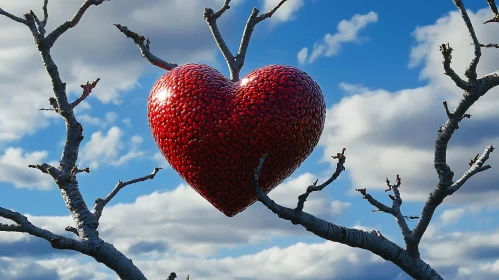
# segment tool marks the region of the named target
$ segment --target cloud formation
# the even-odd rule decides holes
[[[312,63],[321,56],[330,57],[338,54],[343,44],[351,42],[361,43],[364,38],[359,37],[359,32],[367,27],[368,24],[377,22],[378,18],[378,14],[372,11],[364,15],[356,14],[349,20],[342,20],[337,26],[337,32],[334,34],[327,33],[322,40],[315,43],[310,54],[307,47],[303,48],[298,52],[297,57],[299,64]]]
[[[122,139],[124,135],[123,131],[119,127],[113,126],[107,132],[104,136],[101,131],[96,132],[91,135],[91,139],[82,147],[80,159],[81,159],[81,165],[88,165],[92,169],[98,168],[100,163],[104,163],[115,166],[120,166],[135,158],[143,156],[145,152],[140,150],[139,147],[143,140],[142,136],[136,135],[132,136],[129,142],[125,145]],[[125,150],[125,153],[119,153]],[[124,149],[128,146],[127,150]]]
[[[129,90],[140,87],[138,80],[147,71],[159,71],[142,57],[133,42],[117,30],[113,24],[118,23],[129,26],[134,31],[149,36],[152,42],[151,47],[156,55],[166,60],[180,64],[188,62],[211,63],[216,64],[217,49],[202,16],[205,7],[219,7],[223,1],[218,0],[196,1],[163,1],[156,0],[144,2],[130,1],[121,3],[114,1],[105,2],[97,7],[93,6],[89,8],[78,25],[61,36],[53,48],[52,54],[60,72],[62,80],[67,83],[69,101],[76,99],[81,93],[80,84],[102,78],[87,100],[90,104],[97,101],[104,103],[120,104]],[[61,118],[52,112],[44,112],[37,109],[50,107],[47,99],[53,96],[52,87],[49,77],[42,63],[31,34],[27,27],[2,16],[0,20],[0,37],[10,39],[0,41],[0,103],[2,107],[0,114],[0,145],[34,133],[38,130],[48,126],[53,118]],[[46,29],[48,33],[62,23],[70,19],[77,11],[81,3],[77,1],[50,0],[49,5],[49,17]],[[2,4],[2,9],[20,17],[31,9],[40,17],[43,15],[41,8],[43,1],[35,0],[22,1],[7,1]],[[231,12],[220,19],[220,25],[231,18]],[[196,19],[184,21],[185,17]]]
[[[323,159],[329,161],[333,167],[337,164],[328,155],[338,152],[341,147],[346,147],[349,154],[346,165],[353,183],[351,191],[357,188],[366,188],[373,193],[385,188],[385,177],[393,179],[398,173],[402,179],[402,199],[410,201],[426,201],[429,192],[433,190],[438,179],[433,166],[434,145],[438,126],[443,124],[446,119],[442,101],[447,100],[452,111],[462,97],[462,92],[443,71],[441,52],[437,51],[441,42],[449,42],[454,49],[452,67],[458,73],[463,73],[473,56],[473,52],[469,45],[470,39],[459,12],[451,12],[432,25],[419,27],[413,33],[418,44],[411,50],[411,67],[423,62],[421,77],[428,81],[427,85],[417,88],[400,90],[392,92],[382,89],[372,89],[359,85],[341,84],[340,88],[347,91],[348,95],[328,109],[325,127],[320,143],[325,149]],[[487,145],[499,142],[499,131],[497,110],[499,99],[497,89],[493,89],[478,101],[471,109],[472,118],[464,120],[450,142],[447,155],[448,163],[455,173],[454,180],[458,179],[470,167],[466,164],[477,153],[481,154]],[[460,203],[497,205],[499,193],[495,187],[499,177],[496,173],[486,171],[476,175],[463,186],[457,193],[446,199],[446,203]],[[499,52],[484,52],[477,71],[483,75],[496,70]],[[478,37],[493,41],[499,41],[499,37],[486,25],[476,24],[475,29]],[[490,18],[488,7],[475,13],[467,12],[474,23],[480,23]],[[498,157],[491,157],[487,163],[493,166],[499,165]]]
[[[51,177],[44,174],[38,170],[33,168],[28,168],[28,165],[34,165],[46,162],[48,151],[43,151],[25,152],[22,148],[16,147],[8,147],[2,156],[0,153],[0,182],[5,182],[13,184],[17,188],[23,188],[43,190],[50,190],[55,184]],[[58,164],[55,162],[49,162],[49,164]]]

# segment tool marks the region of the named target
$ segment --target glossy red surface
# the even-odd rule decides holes
[[[260,185],[266,193],[270,191],[292,174],[309,155],[318,142],[324,126],[326,107],[320,87],[308,74],[294,67],[281,65],[270,65],[254,70],[235,84],[216,70],[206,65],[196,64],[185,64],[175,68],[158,79],[150,94],[148,102],[148,120],[153,137],[159,148],[174,170],[193,188],[214,206],[230,218],[256,202],[256,192],[253,186],[254,170],[259,164],[259,158],[268,153],[260,177]]]

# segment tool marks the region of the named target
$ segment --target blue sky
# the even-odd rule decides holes
[[[233,218],[227,218],[187,186],[160,155],[150,134],[146,114],[147,97],[154,82],[164,71],[147,63],[133,43],[111,24],[119,23],[151,39],[151,51],[164,60],[180,64],[189,62],[206,63],[228,75],[228,70],[201,15],[205,7],[219,8],[223,1],[219,0],[154,1],[111,1],[89,9],[77,27],[64,34],[52,49],[53,57],[68,88],[70,101],[81,94],[79,85],[100,77],[101,81],[87,100],[77,107],[76,116],[85,128],[79,163],[81,167],[90,166],[92,173],[79,175],[80,190],[90,208],[96,198],[105,196],[119,180],[127,180],[146,175],[156,166],[164,167],[153,180],[126,187],[104,210],[99,234],[135,261],[149,279],[164,279],[173,270],[183,279],[187,273],[194,279],[366,279],[409,279],[400,269],[369,252],[322,240],[300,227],[279,219],[258,202]],[[402,246],[401,234],[392,217],[377,211],[353,189],[362,188],[384,203],[391,201],[384,192],[386,176],[392,181],[400,173],[404,215],[419,215],[424,201],[437,182],[433,164],[433,146],[438,126],[447,120],[442,103],[445,99],[453,109],[463,94],[444,73],[438,45],[449,42],[454,49],[452,67],[461,77],[473,54],[466,28],[452,1],[422,0],[415,4],[399,1],[360,1],[288,0],[274,16],[256,26],[241,75],[268,64],[286,64],[296,66],[310,74],[321,86],[327,105],[326,125],[319,144],[311,155],[291,177],[269,194],[272,199],[284,206],[294,206],[299,195],[317,178],[323,180],[331,174],[336,162],[328,157],[347,148],[346,173],[320,193],[313,193],[305,206],[305,211],[343,226],[377,230]],[[37,110],[49,106],[47,99],[53,95],[50,82],[28,28],[1,16],[0,46],[0,206],[26,214],[34,224],[62,234],[66,226],[73,224],[58,190],[49,177],[26,166],[42,162],[57,163],[64,140],[64,123],[56,114]],[[491,279],[499,277],[498,187],[497,158],[493,153],[489,162],[493,169],[475,176],[437,210],[421,244],[422,258],[447,279]],[[46,242],[26,235],[0,232],[0,279],[117,279],[106,267],[85,256],[53,250]],[[499,98],[497,89],[492,89],[469,110],[473,118],[464,120],[448,146],[448,162],[458,178],[467,170],[469,160],[489,144],[498,145]],[[221,32],[232,51],[236,51],[244,25],[253,5],[265,13],[279,1],[238,0],[218,21]],[[465,1],[480,43],[498,43],[499,37],[493,24],[481,25],[493,16],[485,1]],[[49,3],[49,31],[71,17],[81,3],[54,0]],[[42,0],[16,1],[0,0],[0,8],[19,16],[31,9],[41,16]],[[499,52],[484,49],[477,73],[481,76],[496,70]]]

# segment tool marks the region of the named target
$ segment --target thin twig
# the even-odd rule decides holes
[[[480,44],[481,47],[490,48],[499,48],[499,44]]]
[[[474,175],[480,172],[487,170],[492,167],[489,165],[484,166],[484,163],[489,159],[490,153],[495,149],[492,145],[488,145],[485,150],[480,157],[476,156],[469,162],[470,168],[463,175],[462,177],[449,187],[449,195],[450,195],[460,189],[461,186],[469,179]]]
[[[235,57],[226,44],[218,28],[216,21],[229,7],[230,0],[225,0],[222,8],[215,12],[210,8],[205,9],[203,16],[208,25],[217,45],[219,48],[228,66],[231,80],[236,83],[239,79],[239,74],[244,64],[247,51],[252,33],[256,24],[272,16],[277,10],[287,0],[282,0],[270,11],[259,16],[258,15],[259,11],[257,8],[253,8],[245,26],[237,55]]]
[[[92,90],[97,84],[100,80],[100,78],[97,78],[93,83],[87,82],[85,85],[81,84],[80,86],[83,90],[83,92],[78,99],[73,102],[70,104],[71,108],[74,108],[79,104],[86,98],[88,97]]]
[[[83,252],[84,248],[83,243],[80,241],[58,235],[34,225],[29,221],[27,217],[18,212],[12,211],[6,208],[0,207],[0,217],[6,218],[15,222],[15,224],[6,224],[0,223],[0,231],[7,232],[18,232],[27,233],[33,236],[45,239],[50,243],[53,248],[60,249],[69,249],[78,251]]]
[[[58,38],[65,32],[70,28],[74,27],[78,24],[81,19],[83,15],[89,7],[93,5],[97,6],[101,4],[107,0],[86,0],[82,5],[76,14],[75,14],[71,20],[67,21],[58,27],[49,34],[46,38],[46,44],[47,44],[49,48],[51,48]]]
[[[235,58],[225,42],[221,34],[217,25],[217,20],[226,10],[230,8],[229,4],[231,0],[225,0],[223,5],[216,13],[210,8],[206,8],[203,14],[203,16],[208,25],[217,45],[219,48],[229,68],[231,78],[234,82],[240,79],[235,71],[236,67],[236,63]]]
[[[318,180],[312,185],[308,186],[306,192],[302,194],[298,197],[298,201],[297,205],[295,209],[297,211],[302,211],[304,207],[304,203],[305,203],[310,193],[314,192],[315,191],[320,191],[323,189],[339,177],[340,173],[345,170],[344,164],[346,159],[345,153],[346,149],[347,148],[343,148],[341,153],[337,153],[336,157],[335,155],[331,157],[338,160],[338,161],[335,172],[334,173],[327,181],[322,184],[318,186],[317,185]]]
[[[393,206],[389,207],[375,199],[371,195],[367,193],[365,188],[363,189],[355,189],[362,194],[364,199],[368,200],[370,204],[377,208],[372,212],[377,212],[379,211],[390,214],[394,217],[408,246],[410,241],[405,239],[410,235],[411,232],[405,220],[406,216],[402,215],[400,207],[402,204],[402,200],[399,189],[401,184],[401,179],[398,174],[396,177],[396,184],[391,186],[388,178],[386,178],[386,183],[388,187],[385,192],[389,191],[393,191],[394,195],[389,195],[392,201],[392,205]],[[416,217],[414,216],[408,216],[411,217]]]
[[[41,24],[42,24],[43,27],[45,27],[47,23],[48,17],[48,10],[47,8],[48,4],[48,0],[44,0],[44,3],[42,8],[44,16],[44,17]]]
[[[494,14],[494,17],[491,19],[484,22],[484,24],[486,24],[492,22],[499,22],[499,12],[495,3],[495,0],[487,0],[488,4],[490,8]]]
[[[460,89],[467,90],[470,86],[470,85],[462,79],[459,76],[450,66],[452,58],[452,53],[453,49],[450,47],[449,43],[445,44],[440,45],[440,50],[442,54],[444,57],[444,61],[442,62],[444,66],[445,74],[451,77],[451,78]]]
[[[178,66],[177,64],[167,62],[157,57],[151,53],[150,48],[150,41],[144,37],[130,30],[125,26],[118,24],[114,24],[121,32],[127,36],[127,38],[132,38],[134,42],[137,46],[141,52],[142,56],[146,58],[150,63],[165,70],[169,71]],[[146,41],[146,44],[143,42]]]
[[[163,168],[155,167],[153,171],[153,172],[148,175],[142,177],[127,181],[123,182],[120,179],[114,188],[104,199],[98,198],[95,201],[94,206],[94,210],[93,212],[98,221],[99,220],[102,214],[102,212],[105,206],[110,202],[112,198],[114,198],[121,189],[128,185],[144,181],[150,179],[152,180],[160,169],[162,169]]]
[[[469,83],[475,83],[477,78],[477,74],[476,69],[480,59],[481,55],[481,51],[480,44],[476,36],[473,26],[465,8],[462,0],[453,0],[456,6],[460,12],[463,19],[466,25],[474,46],[474,57],[470,63],[469,67],[465,70],[465,76],[469,79]]]
[[[13,15],[0,8],[0,15],[3,15],[17,22],[21,23],[25,25],[27,25],[26,20],[19,17]]]
[[[79,236],[79,234],[76,228],[74,227],[69,226],[65,227],[65,230],[69,232],[71,232],[78,236]]]

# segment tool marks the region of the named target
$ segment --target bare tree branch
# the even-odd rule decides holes
[[[264,20],[264,19],[269,18],[277,11],[277,9],[281,7],[283,3],[287,1],[285,0],[281,0],[272,10],[259,16],[257,20],[257,23]]]
[[[494,17],[491,19],[484,22],[484,24],[492,22],[499,22],[499,12],[495,3],[495,0],[487,0],[488,4],[490,8],[494,14]]]
[[[53,233],[49,231],[38,227],[34,225],[29,221],[27,217],[17,212],[12,211],[5,208],[0,207],[0,216],[13,221],[17,224],[6,224],[0,223],[0,231],[9,232],[21,232],[30,234],[30,235],[45,239],[50,243],[53,248],[60,249],[69,249],[79,251],[83,251],[83,244],[79,241],[61,236]]]
[[[236,56],[236,66],[239,72],[242,68],[244,64],[245,59],[251,36],[254,29],[255,25],[264,20],[271,17],[277,10],[277,9],[283,5],[286,0],[281,0],[272,10],[257,17],[259,10],[255,8],[253,8],[252,12],[249,17],[245,27],[239,48],[238,53]]]
[[[489,165],[483,166],[483,164],[488,160],[490,153],[495,149],[492,145],[488,145],[482,155],[478,158],[478,154],[474,159],[473,158],[469,164],[470,165],[470,169],[463,174],[463,176],[450,186],[449,187],[449,191],[450,195],[459,190],[462,185],[470,178],[474,175],[480,172],[490,169],[492,167]]]
[[[73,108],[68,101],[66,91],[66,84],[62,81],[57,67],[51,56],[50,49],[58,38],[66,31],[77,24],[87,9],[92,5],[97,6],[105,0],[86,0],[74,17],[57,28],[45,38],[44,27],[48,15],[45,11],[48,1],[44,1],[44,20],[40,21],[32,11],[24,15],[25,20],[20,20],[2,10],[2,14],[6,15],[11,18],[28,26],[34,38],[37,48],[40,52],[43,62],[52,82],[55,98],[49,99],[54,110],[58,112],[65,121],[66,129],[66,140],[59,166],[56,168],[47,164],[31,165],[29,167],[38,169],[51,175],[58,186],[67,208],[76,224],[76,228],[69,227],[67,230],[77,234],[81,241],[54,235],[49,232],[35,228],[25,219],[1,207],[0,216],[16,221],[18,225],[1,225],[0,230],[24,232],[49,240],[52,247],[59,249],[69,249],[78,251],[90,256],[114,270],[121,279],[146,279],[140,270],[129,259],[113,246],[99,238],[99,234],[97,230],[98,220],[89,210],[80,192],[75,175],[80,171],[76,165],[80,145],[83,138],[81,125],[74,116]]]
[[[127,36],[127,38],[132,38],[135,43],[140,50],[143,57],[144,57],[152,64],[168,71],[178,66],[177,64],[173,63],[169,63],[157,57],[150,52],[150,41],[144,37],[134,32],[129,30],[126,26],[123,26],[119,24],[114,24],[121,32]],[[146,44],[143,42],[146,41]]]
[[[48,10],[47,8],[48,4],[48,0],[44,0],[44,3],[42,8],[44,16],[44,17],[41,23],[43,27],[45,27],[47,23],[48,19]]]
[[[419,256],[419,252],[413,252],[416,248],[411,247],[410,240],[407,239],[411,233],[406,221],[407,216],[402,215],[400,208],[402,201],[399,189],[401,184],[401,178],[397,174],[397,183],[392,186],[388,178],[386,178],[386,181],[388,188],[385,192],[390,191],[394,191],[394,196],[388,195],[392,200],[392,206],[390,207],[387,206],[375,199],[369,194],[367,193],[365,188],[363,189],[355,189],[362,194],[364,199],[367,199],[370,204],[377,208],[372,212],[379,211],[393,215],[401,231],[403,236],[406,243],[407,248],[413,249],[407,253]],[[416,216],[409,216],[410,218],[414,218]]]
[[[463,19],[467,27],[469,34],[472,39],[474,47],[474,57],[465,72],[465,76],[469,79],[468,83],[475,83],[477,78],[476,68],[479,62],[481,55],[481,51],[480,44],[476,36],[473,26],[469,17],[467,13],[462,0],[452,0],[460,12]]]
[[[230,74],[233,81],[239,81],[238,75],[235,71],[237,67],[234,55],[232,53],[226,44],[218,28],[216,21],[226,10],[230,8],[229,4],[231,0],[225,0],[223,6],[215,13],[211,8],[206,8],[203,14],[203,16],[208,25],[217,45],[222,53],[225,60],[229,68]]]
[[[340,160],[338,165],[337,163],[337,167],[335,172],[327,181],[322,184],[318,186],[316,185],[318,181],[318,180],[312,185],[308,187],[307,188],[306,193],[303,194],[298,197],[298,201],[297,206],[295,209],[298,211],[302,211],[304,206],[304,204],[310,193],[316,191],[320,191],[323,189],[335,180],[337,179],[341,172],[345,170],[345,168],[343,165],[346,159],[345,152],[346,148],[343,148],[342,152],[337,154],[336,156],[332,156],[332,158]]]
[[[479,82],[477,86],[479,88],[478,91],[484,93],[493,88],[499,85],[499,71],[496,71],[485,75],[479,79]]]
[[[277,10],[287,0],[282,0],[270,11],[259,16],[258,17],[259,10],[254,7],[245,26],[237,55],[235,57],[226,44],[217,26],[216,21],[229,7],[230,0],[225,0],[222,8],[215,12],[210,8],[206,8],[203,15],[217,44],[225,59],[229,69],[231,80],[235,82],[239,81],[239,74],[244,64],[246,54],[252,33],[256,24],[272,16]]]
[[[266,158],[264,155],[260,160],[259,166],[255,170],[254,185],[257,195],[257,199],[280,218],[286,220],[290,221],[294,224],[300,224],[307,230],[322,238],[327,240],[344,244],[351,247],[361,248],[369,251],[381,257],[394,263],[412,277],[418,279],[443,279],[439,274],[417,256],[411,254],[386,238],[378,231],[369,231],[356,229],[352,229],[336,225],[330,222],[325,221],[305,212],[285,207],[278,204],[267,196],[258,183],[259,176]],[[340,158],[338,164],[343,165]]]
[[[30,15],[32,16],[36,23],[38,29],[38,33],[43,36],[45,35],[45,29],[41,22],[32,10],[30,10]]]
[[[452,58],[452,53],[453,49],[449,46],[449,43],[445,44],[441,44],[440,49],[444,57],[444,61],[442,62],[444,66],[445,74],[451,77],[451,79],[455,82],[458,87],[464,90],[468,89],[470,85],[463,80],[459,77],[459,76],[450,66]]]
[[[100,80],[100,78],[97,78],[93,83],[87,82],[87,84],[83,85],[83,84],[79,86],[82,88],[83,88],[83,92],[81,96],[76,100],[70,104],[71,108],[74,108],[86,98],[88,97],[92,90],[97,84]]]
[[[83,169],[79,169],[77,165],[76,164],[71,173],[71,175],[72,179],[74,177],[79,173],[86,172],[86,173],[90,173],[90,171],[89,167],[87,167]]]
[[[473,167],[458,182],[454,183],[453,180],[454,173],[447,164],[446,156],[448,143],[455,131],[459,126],[458,124],[463,118],[471,116],[466,116],[466,111],[482,96],[493,87],[499,84],[499,78],[497,73],[493,73],[476,80],[476,68],[481,52],[476,50],[480,47],[471,22],[467,14],[462,0],[452,0],[460,12],[475,46],[475,56],[470,65],[466,71],[466,76],[470,79],[470,83],[466,83],[458,78],[448,71],[450,62],[452,49],[447,45],[441,45],[441,50],[444,56],[444,67],[447,73],[455,82],[459,87],[465,90],[463,97],[454,112],[449,112],[446,101],[444,105],[448,119],[443,126],[439,127],[438,134],[435,144],[434,164],[439,180],[435,190],[431,192],[423,208],[421,217],[412,232],[410,239],[412,239],[414,245],[419,243],[427,228],[437,207],[442,203],[444,198],[458,190],[467,179],[476,173],[489,168]],[[482,160],[484,161],[493,148],[489,146],[484,153]]]
[[[480,44],[481,47],[490,48],[499,48],[499,44]]]
[[[390,214],[393,214],[393,209],[385,205],[374,198],[369,194],[367,192],[365,188],[363,189],[354,189],[357,191],[361,193],[364,199],[368,200],[368,202],[376,208],[373,212],[377,212],[379,211]]]
[[[17,22],[21,23],[25,25],[27,24],[25,20],[19,17],[17,17],[11,14],[0,8],[0,15],[3,15]]]
[[[71,232],[78,236],[79,234],[77,229],[73,227],[69,226],[65,227],[65,230],[69,232]]]
[[[70,28],[74,27],[78,24],[81,19],[83,15],[89,7],[93,5],[97,6],[101,4],[107,0],[86,0],[82,5],[76,14],[75,14],[71,20],[67,21],[58,27],[47,36],[46,39],[45,43],[47,44],[49,48],[53,46],[53,45],[60,36]]]
[[[94,206],[94,210],[93,212],[98,221],[99,220],[102,214],[102,212],[104,208],[119,191],[123,188],[128,185],[133,184],[144,181],[150,179],[152,180],[161,168],[157,167],[155,167],[153,171],[153,172],[148,175],[142,177],[127,181],[123,182],[120,179],[114,188],[104,199],[98,198],[95,201]]]

